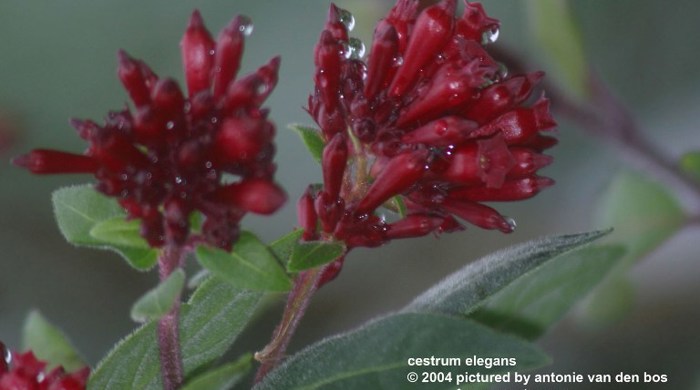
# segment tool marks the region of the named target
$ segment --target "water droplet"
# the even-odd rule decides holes
[[[166,123],[166,127],[168,130],[172,130],[175,126],[175,125],[174,121],[169,121]]]
[[[212,117],[211,117],[210,121],[213,125],[214,124],[218,123],[218,117],[214,116]]]
[[[257,86],[256,91],[258,95],[263,95],[268,91],[268,87],[266,84],[262,83]]]
[[[213,49],[209,50],[208,54],[211,56],[214,56],[215,55],[215,51],[216,50]]]
[[[497,72],[498,78],[501,80],[505,79],[508,75],[508,70],[507,66],[503,63],[498,62],[500,63],[498,63],[499,68]]]
[[[506,223],[510,229],[511,232],[515,230],[517,226],[516,220],[510,217],[504,217]]]
[[[343,50],[345,58],[350,59],[361,59],[365,54],[366,49],[364,44],[361,40],[357,38],[351,37],[348,41],[344,46]]]
[[[213,165],[214,164],[210,161],[206,161],[205,163],[205,167],[208,169],[211,169]]]
[[[36,381],[40,383],[44,381],[46,377],[44,372],[39,372],[36,377]]]
[[[396,67],[403,65],[404,61],[403,57],[402,56],[398,56],[393,58],[393,65]]]
[[[496,42],[499,36],[499,31],[498,27],[495,27],[490,30],[487,30],[482,33],[482,45],[485,45]]]
[[[248,18],[243,16],[239,16],[240,20],[239,31],[245,36],[249,36],[252,34],[254,27],[251,19]]]
[[[350,11],[338,7],[338,17],[340,22],[344,25],[345,25],[348,31],[352,31],[355,25],[355,19],[353,15]]]
[[[10,364],[12,361],[12,355],[9,349],[5,349],[3,350],[4,354],[3,358],[7,365],[11,365]]]
[[[185,181],[179,176],[178,175],[175,179],[176,184],[181,184]]]

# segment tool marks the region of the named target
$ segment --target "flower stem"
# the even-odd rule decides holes
[[[260,382],[267,374],[270,371],[278,365],[284,357],[286,349],[304,314],[313,295],[317,289],[317,283],[325,267],[319,267],[302,272],[296,277],[293,290],[289,293],[281,322],[274,331],[272,339],[263,350],[255,354],[255,359],[262,363],[256,374],[255,383]]]
[[[164,390],[176,390],[183,384],[183,371],[179,335],[179,320],[180,298],[178,296],[169,312],[159,319],[157,326],[157,336],[160,356],[162,380]],[[171,273],[181,266],[184,255],[183,249],[178,246],[171,245],[164,248],[161,252],[158,261],[161,281],[165,280]]]

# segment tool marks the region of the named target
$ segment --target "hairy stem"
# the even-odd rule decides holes
[[[270,371],[278,365],[284,357],[288,345],[300,322],[305,312],[312,297],[317,289],[317,283],[325,267],[318,267],[320,268],[311,269],[300,273],[295,280],[294,287],[288,296],[282,319],[273,333],[272,339],[266,347],[262,351],[255,353],[255,359],[262,363],[256,374],[255,383],[260,382],[267,374]]]
[[[179,318],[180,300],[178,296],[169,312],[158,320],[157,335],[161,366],[161,373],[164,390],[174,390],[179,388],[183,382],[183,370],[179,336]],[[168,245],[162,250],[158,260],[160,277],[161,281],[165,280],[171,273],[181,266],[184,255],[182,248],[172,245]]]

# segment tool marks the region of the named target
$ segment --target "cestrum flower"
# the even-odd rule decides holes
[[[62,367],[57,367],[46,373],[47,362],[39,361],[31,351],[20,353],[11,354],[0,341],[0,390],[17,390],[21,389],[34,390],[85,390],[90,368],[86,367],[72,373],[66,373]]]
[[[514,231],[514,221],[481,202],[521,200],[532,197],[542,189],[553,184],[553,180],[537,175],[537,171],[553,160],[542,151],[556,144],[556,139],[541,133],[556,126],[549,112],[548,100],[543,97],[528,105],[534,86],[544,76],[542,72],[511,76],[483,47],[497,38],[499,22],[487,16],[480,4],[465,2],[464,14],[455,18],[456,0],[443,0],[419,12],[417,0],[399,0],[385,18],[377,25],[367,62],[362,60],[364,45],[348,34],[354,21],[347,11],[331,6],[325,28],[315,49],[315,90],[308,103],[308,111],[319,126],[326,145],[322,154],[323,186],[309,188],[298,204],[300,223],[305,230],[304,239],[336,239],[344,241],[349,248],[378,246],[390,240],[463,229],[459,219],[485,229],[496,229],[506,233]],[[397,221],[389,222],[375,211],[382,206],[405,209]]]
[[[93,173],[98,181],[96,189],[106,195],[116,197],[131,218],[142,220],[141,234],[152,246],[159,247],[165,244],[182,245],[190,235],[189,216],[197,210],[206,217],[202,227],[203,238],[212,245],[229,249],[238,236],[240,219],[248,212],[268,214],[278,209],[286,199],[285,192],[272,181],[276,167],[272,160],[275,150],[273,143],[274,125],[268,119],[268,110],[260,107],[276,85],[280,60],[277,56],[251,74],[236,80],[244,45],[244,38],[253,27],[247,18],[237,15],[214,41],[199,14],[196,10],[192,15],[181,43],[182,56],[188,95],[184,95],[174,79],[160,78],[143,62],[132,58],[123,51],[119,52],[118,75],[133,102],[134,108],[109,113],[103,126],[89,120],[73,120],[72,124],[89,146],[83,155],[43,149],[36,150],[15,159],[14,163],[38,174],[69,173]]]

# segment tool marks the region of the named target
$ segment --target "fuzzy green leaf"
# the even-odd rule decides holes
[[[470,313],[483,302],[494,295],[532,270],[561,254],[584,245],[608,233],[610,230],[568,235],[546,237],[510,247],[496,252],[469,264],[446,278],[418,297],[403,310],[411,312],[429,312],[456,315],[465,315]]]
[[[303,242],[294,247],[287,268],[291,272],[297,272],[316,267],[329,263],[339,258],[346,250],[343,244],[336,242],[326,242],[316,241],[314,242]]]
[[[561,255],[545,263],[524,275],[485,301],[470,317],[491,328],[514,334],[532,340],[541,336],[548,327],[559,319],[576,303],[600,283],[625,253],[623,247],[609,245],[588,247]]]
[[[169,312],[175,302],[179,297],[184,285],[185,277],[185,272],[181,269],[177,269],[165,280],[142,296],[132,307],[130,315],[133,320],[137,322],[145,322],[151,320],[156,320]]]
[[[588,68],[585,57],[581,35],[567,0],[539,0],[526,2],[528,8],[529,22],[534,37],[551,59],[554,77],[558,79],[580,98],[588,96],[588,90],[586,85],[588,78]]]
[[[23,350],[32,350],[38,359],[48,362],[48,368],[52,369],[58,366],[62,366],[67,372],[72,372],[86,366],[84,362],[63,332],[51,324],[43,317],[39,311],[34,310],[30,312],[25,321],[22,334],[22,346]]]
[[[269,244],[270,249],[282,264],[286,264],[291,256],[294,247],[298,245],[300,240],[303,233],[303,229],[296,229],[291,232],[281,237]]]
[[[409,388],[436,389],[457,388],[447,383],[423,383],[413,386],[406,379],[409,372],[437,371],[457,373],[463,373],[465,367],[437,366],[426,368],[408,366],[407,359],[413,357],[448,357],[459,358],[463,366],[466,358],[476,356],[515,357],[519,372],[545,365],[550,361],[536,346],[510,335],[502,334],[467,319],[424,313],[401,313],[382,318],[368,323],[355,330],[326,339],[310,346],[289,358],[256,386],[254,390],[285,389],[289,390],[336,389],[350,390],[373,389],[405,389]],[[490,369],[475,366],[468,369],[470,373],[494,374],[503,373],[515,369],[514,367],[494,367]]]
[[[298,124],[290,124],[289,128],[297,132],[313,158],[320,163],[322,158],[322,155],[325,144],[322,138],[319,130],[312,127],[305,126]]]
[[[157,263],[157,251],[147,247],[136,247],[108,242],[94,237],[91,233],[96,226],[106,221],[118,218],[125,218],[125,213],[116,201],[101,194],[88,185],[82,185],[63,188],[55,191],[52,197],[56,219],[60,230],[68,242],[81,246],[91,247],[115,251],[125,259],[135,269],[143,271],[151,268]]]
[[[230,389],[242,379],[252,367],[252,354],[246,354],[237,360],[205,372],[188,381],[182,388],[182,390],[226,390]]]
[[[112,244],[118,246],[133,248],[149,249],[148,243],[139,235],[140,225],[140,220],[126,220],[123,216],[106,220],[98,223],[93,226],[89,233],[95,240],[108,244]]]
[[[213,275],[217,276],[239,288],[260,291],[270,291],[281,292],[288,291],[291,287],[291,281],[277,260],[275,256],[256,236],[249,232],[242,232],[231,253],[215,248],[204,246],[198,247],[196,251],[197,258],[201,265],[210,271]]]
[[[240,333],[251,317],[261,297],[260,293],[240,290],[217,278],[211,278],[200,285],[188,302],[181,307],[180,330],[184,370],[186,378],[202,367],[224,354]],[[139,389],[156,390],[162,389],[158,350],[156,338],[155,322],[149,322],[122,340],[98,365],[89,378],[88,389],[105,390]]]

